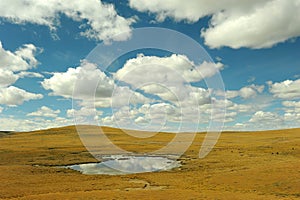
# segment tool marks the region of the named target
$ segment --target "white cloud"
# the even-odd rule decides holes
[[[42,84],[45,89],[52,90],[52,94],[61,96],[71,99],[75,83],[76,85],[75,90],[77,94],[72,98],[76,100],[75,104],[79,113],[84,108],[91,108],[91,107],[102,108],[111,107],[114,113],[110,116],[104,115],[96,119],[103,125],[109,125],[125,127],[133,127],[137,124],[150,124],[157,128],[166,123],[178,123],[182,122],[186,124],[199,121],[200,106],[211,104],[211,90],[191,86],[190,83],[200,81],[217,73],[224,66],[220,62],[216,66],[212,63],[204,62],[200,66],[195,66],[186,56],[173,54],[169,57],[162,57],[138,55],[137,58],[128,60],[125,65],[110,77],[99,70],[93,63],[82,62],[80,67],[74,68],[69,68],[65,73],[54,73],[52,77],[43,81]],[[92,109],[81,118],[77,116],[82,121],[90,120],[92,116],[97,116]],[[236,113],[230,112],[227,118],[232,117]],[[93,87],[99,83],[100,88]],[[207,114],[207,122],[210,113]],[[110,92],[103,92],[104,89]],[[96,97],[93,96],[96,90]],[[146,93],[146,98],[143,93]],[[72,112],[77,112],[73,109]]]
[[[53,119],[38,118],[32,119],[26,119],[18,118],[10,116],[11,117],[2,117],[0,121],[0,126],[2,130],[13,131],[29,131],[45,129],[72,125],[74,120],[57,117]]]
[[[208,109],[206,106],[202,107],[201,105],[201,110],[200,108],[201,113],[212,114],[212,116],[211,116],[213,120],[221,121],[225,120],[224,122],[226,123],[235,121],[242,117],[248,116],[250,114],[255,113],[255,112],[258,108],[255,106],[251,104],[238,104],[234,102],[227,99],[224,101],[216,101],[214,105],[216,108],[214,112],[212,109],[212,107],[208,107]],[[218,108],[221,108],[225,106],[226,108],[225,118],[223,117],[224,113],[220,112],[219,112]]]
[[[207,62],[206,61],[201,64],[201,65],[196,67],[196,70],[200,73],[201,77],[201,79],[200,80],[214,76],[215,74],[221,70],[223,70],[224,66],[223,63],[219,62],[215,63]],[[198,81],[199,79],[197,75],[193,81]],[[193,75],[196,75],[196,73],[193,73]]]
[[[19,79],[19,76],[15,74],[11,71],[5,69],[1,69],[0,67],[0,88],[6,87],[13,84],[14,83]]]
[[[124,128],[130,128],[142,130],[153,131],[169,130],[170,131],[196,131],[199,125],[203,126],[207,126],[210,120],[221,122],[230,122],[234,121],[238,113],[232,110],[227,113],[225,117],[223,116],[222,112],[216,112],[212,113],[212,105],[210,104],[201,105],[201,106],[188,105],[180,107],[169,103],[157,102],[155,103],[147,104],[137,107],[130,107],[126,106],[119,109],[114,112],[113,115],[104,117],[105,118],[100,119],[100,124],[119,127]]]
[[[229,90],[225,91],[225,96],[226,96],[227,99],[231,99],[235,98],[239,96],[245,99],[247,99],[251,98],[256,97],[258,93],[262,93],[264,90],[264,85],[259,85],[251,84],[253,85],[246,86],[242,88],[239,90]],[[224,94],[224,92],[218,90],[217,95],[223,96]]]
[[[190,82],[202,80],[203,78],[213,76],[223,65],[219,63],[216,68],[212,63],[204,63],[197,67],[197,70],[204,74],[202,76],[192,68],[193,63],[183,56],[174,54],[170,57],[161,58],[153,56],[147,57],[140,54],[137,58],[128,60],[124,66],[114,74],[113,78],[108,77],[107,75],[98,69],[96,65],[83,61],[79,67],[75,68],[69,68],[66,72],[58,73],[54,73],[52,77],[43,81],[42,85],[45,89],[53,91],[49,94],[54,95],[83,100],[80,105],[85,107],[92,104],[98,107],[120,107],[131,104],[144,104],[153,101],[137,91],[133,90],[127,86],[118,86],[113,79],[114,77],[119,81],[125,82],[129,84],[135,89],[140,89],[148,93],[156,95],[167,101],[178,101],[182,101],[188,97],[198,98],[198,104],[208,103],[209,99],[209,92],[203,89],[195,88],[186,85],[186,80]],[[182,73],[185,79],[180,79]],[[72,95],[75,88],[75,96]],[[147,64],[151,64],[151,69]],[[162,64],[167,67],[161,67]],[[142,74],[148,74],[144,77]],[[187,88],[188,92],[184,92]],[[191,98],[188,100],[191,102]],[[165,84],[165,89],[163,84]]]
[[[238,113],[242,113],[255,112],[255,110],[253,106],[248,104],[238,104],[233,102],[229,100],[224,101],[226,102],[226,107],[227,111],[233,111]]]
[[[285,116],[289,116],[289,118],[295,117],[295,119],[299,119],[300,113],[300,101],[283,101],[282,104],[284,106]]]
[[[38,61],[36,60],[35,55],[37,51],[38,50],[40,51],[37,53],[41,53],[43,50],[41,49],[37,49],[33,44],[26,44],[22,46],[24,47],[18,49],[15,53],[16,55],[20,57],[27,62],[29,66],[36,66],[38,65]]]
[[[174,87],[167,87],[159,84],[153,83],[142,86],[142,87],[138,88],[145,92],[149,94],[154,94],[164,100],[168,101],[175,102],[179,100],[177,95],[176,94],[179,89],[180,88]]]
[[[286,107],[286,112],[295,113],[300,113],[300,101],[284,101],[283,100],[282,105]]]
[[[140,116],[134,120],[136,122],[134,123],[141,124],[148,124],[149,122],[149,120],[148,120],[143,117]]]
[[[295,107],[300,108],[300,100],[299,102],[295,101],[283,101],[283,103],[282,104],[287,107]]]
[[[254,97],[257,95],[257,91],[258,93],[262,93],[264,89],[264,86],[257,86],[253,84],[250,86],[244,87],[240,89],[239,94],[242,98],[246,99]]]
[[[145,114],[145,118],[155,122],[157,123],[162,122],[166,120],[171,121],[180,121],[180,119],[184,113],[177,107],[174,106],[170,104],[164,103],[157,103],[152,105],[148,108],[148,109]],[[185,120],[187,119],[182,119]]]
[[[214,75],[223,68],[223,63],[218,63],[216,64],[204,61],[201,65],[197,66],[184,55],[180,55],[174,54],[168,57],[146,56],[139,54],[136,58],[130,59],[125,63],[124,67],[117,71],[114,76],[117,80],[126,82],[136,87],[140,87],[144,84],[154,83],[161,84],[170,83],[197,82]],[[147,76],[143,76],[143,74],[147,74]]]
[[[245,130],[246,127],[247,129],[247,124],[243,123],[236,123],[235,125],[231,127],[227,127],[229,131],[230,130],[236,130],[240,131]]]
[[[263,124],[265,122],[273,122],[280,121],[280,118],[278,114],[270,112],[259,111],[255,113],[249,121],[254,123],[258,122]]]
[[[100,111],[95,108],[91,106],[93,104],[89,104],[90,107],[80,107],[78,110],[73,108],[74,109],[68,109],[66,113],[66,114],[68,118],[72,118],[76,124],[91,124],[95,125],[96,123],[94,122],[100,119],[103,113],[103,111]]]
[[[288,126],[289,127],[299,127],[300,119],[300,101],[283,101],[282,104],[284,107],[284,109],[285,113],[283,117],[284,117],[285,122]]]
[[[28,72],[24,71],[35,67],[38,65],[38,61],[36,60],[35,55],[39,49],[31,44],[26,44],[22,47],[13,52],[6,50],[2,47],[2,43],[0,41],[0,104],[4,104],[10,106],[14,106],[22,104],[24,101],[28,101],[34,99],[41,99],[44,95],[31,93],[19,88],[12,86],[18,79],[27,76],[37,76],[37,74],[32,72]]]
[[[243,87],[239,92],[239,94],[241,97],[246,99],[252,97],[256,96],[256,92],[253,88],[249,87]]]
[[[9,51],[4,49],[1,42],[0,43],[0,68],[12,71],[13,72],[22,71],[30,69],[35,67],[38,65],[38,61],[36,60],[35,55],[41,51],[40,49],[31,44],[26,44],[21,47],[14,52]]]
[[[223,46],[228,46],[234,48],[246,47],[255,48],[266,48],[271,47],[278,43],[284,42],[289,39],[300,36],[300,26],[298,22],[300,18],[299,8],[300,10],[300,0],[294,0],[289,1],[281,0],[272,0],[270,1],[265,1],[249,10],[245,11],[239,9],[235,10],[226,10],[223,12],[219,12],[214,15],[211,21],[211,26],[206,30],[202,31],[201,35],[205,38],[205,43],[212,48],[217,48]],[[276,17],[272,16],[276,13]]]
[[[97,69],[97,66],[91,63],[85,62],[87,61],[82,61],[80,66],[76,68],[70,68],[65,72],[58,73],[60,72],[53,73],[53,77],[46,79],[42,82],[42,86],[47,90],[51,90],[51,95],[61,96],[67,98],[72,98],[74,89],[75,89],[76,95],[73,97],[78,99],[95,98],[90,94],[95,94],[97,98],[106,97],[110,97],[114,89],[114,84],[113,80],[107,77],[101,70]],[[96,91],[93,89],[98,85]]]
[[[288,124],[292,124],[295,126],[293,127],[298,127],[299,129],[300,118],[300,114],[299,112],[297,113],[285,113],[284,115],[284,119]],[[292,127],[294,126],[289,126]]]
[[[181,131],[196,130],[192,128],[195,125],[207,126],[211,119],[212,121],[228,123],[238,121],[240,117],[247,117],[251,114],[254,114],[260,107],[250,104],[238,104],[228,100],[224,102],[214,100],[214,109],[212,103],[198,105],[185,101],[177,105],[173,105],[169,103],[159,102],[149,103],[136,107],[129,107],[127,106],[119,108],[114,111],[113,115],[104,117],[99,120],[100,124],[105,125],[138,129],[143,130],[159,131],[163,129],[174,130],[180,129]],[[226,106],[227,111],[225,115],[218,109]],[[173,126],[169,126],[171,122]]]
[[[35,57],[35,55],[38,53],[42,51],[38,48],[31,44],[26,44],[22,46],[24,47],[19,48],[14,52],[13,52],[3,49],[2,44],[0,40],[0,88],[6,87],[15,83],[19,78],[30,77],[41,77],[43,76],[37,73],[24,71],[29,69],[34,68],[39,64]]]
[[[130,128],[142,130],[154,131],[158,131],[165,127],[168,122],[174,122],[178,123],[176,126],[180,125],[178,122],[187,122],[186,119],[181,120],[182,115],[181,110],[174,106],[170,104],[166,103],[161,103],[147,104],[147,103],[139,107],[134,107],[124,106],[113,111],[113,115],[104,117],[100,119],[100,123],[104,125],[116,126],[123,128]]]
[[[112,96],[111,105],[109,106],[116,107],[121,107],[125,105],[134,105],[148,103],[152,101],[143,95],[140,93],[136,92],[132,90],[128,87],[123,87],[119,86],[115,88],[115,89]]]
[[[2,113],[3,109],[3,107],[0,107],[0,113]]]
[[[221,96],[225,95],[228,100],[229,99],[235,98],[239,96],[239,91],[229,90],[227,90],[226,92],[225,90],[225,94],[223,92],[219,91],[218,92],[217,94]]]
[[[270,81],[268,82],[269,88],[269,92],[273,94],[274,97],[284,99],[293,99],[300,98],[300,79],[294,81],[290,80],[287,80],[282,82],[276,83],[274,83]]]
[[[37,110],[37,111],[30,113],[27,114],[27,116],[43,117],[45,117],[56,118],[60,112],[59,108],[58,110],[53,110],[50,108],[46,106],[42,106],[42,107]]]
[[[61,96],[67,98],[72,98],[76,100],[81,100],[80,106],[87,107],[91,107],[91,105],[98,107],[121,107],[130,103],[134,104],[141,103],[145,103],[150,101],[141,94],[137,92],[133,91],[128,87],[124,86],[119,86],[115,85],[114,80],[106,75],[105,73],[98,69],[96,65],[83,60],[81,64],[78,68],[69,68],[66,72],[58,73],[54,73],[52,77],[43,81],[42,85],[45,89],[53,91],[49,94],[52,95]]]
[[[189,104],[189,106],[196,105],[196,106],[210,102],[210,91],[200,88],[192,87],[189,83],[202,81],[204,79],[215,75],[223,67],[222,63],[213,64],[215,63],[204,62],[198,66],[197,66],[184,55],[180,55],[174,54],[168,57],[146,56],[141,54],[134,58],[129,60],[125,63],[124,67],[120,69],[114,74],[114,78],[122,82],[129,84],[135,89],[139,89],[148,94],[155,95],[161,98],[162,100],[174,103]],[[143,75],[147,73],[147,76]]]
[[[104,113],[103,112],[96,109],[94,108],[82,107],[78,110],[74,109],[68,109],[67,112],[67,117],[71,118],[75,116],[88,116],[95,115],[100,116]]]
[[[92,39],[108,41],[111,40],[125,40],[130,37],[131,25],[135,20],[132,18],[126,19],[118,15],[113,5],[107,3],[103,3],[99,0],[73,0],[71,3],[68,1],[51,0],[45,1],[33,1],[14,0],[10,1],[0,1],[0,17],[1,17],[12,23],[20,24],[25,23],[30,23],[47,26],[54,32],[60,24],[60,15],[64,14],[75,21],[82,22],[82,27],[86,30],[80,34]]]
[[[30,77],[31,78],[43,78],[45,77],[41,74],[36,72],[33,72],[23,71],[17,74],[20,78]]]
[[[201,35],[205,40],[205,44],[213,48],[218,48],[224,46],[235,48],[247,47],[252,48],[267,48],[279,43],[287,41],[289,39],[300,36],[300,26],[299,22],[300,18],[300,0],[261,0],[239,1],[234,0],[222,1],[192,0],[182,3],[182,0],[163,0],[165,1],[155,0],[150,1],[144,0],[130,0],[130,6],[142,12],[148,12],[156,13],[158,21],[162,21],[167,17],[173,18],[177,21],[184,20],[194,23],[205,16],[212,16],[209,27],[201,31]],[[276,12],[276,17],[273,16]]]
[[[4,104],[10,106],[15,106],[20,105],[25,101],[26,101],[44,98],[43,97],[43,96],[44,95],[31,93],[19,88],[12,86],[10,86],[6,88],[0,88],[0,104]]]
[[[237,125],[231,128],[237,129],[235,128],[241,128],[238,130],[260,130],[275,129],[294,128],[299,127],[300,119],[300,114],[298,113],[291,113],[287,112],[283,114],[281,114],[274,112],[257,111],[256,113],[252,115],[251,119],[247,122],[243,122],[241,126],[237,126]]]
[[[180,0],[163,0],[165,1],[155,0],[150,1],[144,0],[129,0],[130,6],[135,9],[142,12],[151,12],[157,14],[157,20],[162,21],[167,17],[171,17],[177,21],[186,20],[189,22],[197,22],[200,18],[211,15],[218,12],[222,10],[236,8],[244,9],[262,0],[257,0],[237,2],[236,0],[219,1],[195,0],[190,0],[184,3]]]
[[[108,126],[115,126],[116,125],[114,120],[114,116],[108,116],[100,118],[99,122],[101,125]]]
[[[272,112],[270,112],[258,111],[252,116],[248,123],[252,129],[260,129],[264,130],[269,129],[276,129],[283,128],[284,124],[284,118],[280,115],[276,113]]]
[[[152,84],[146,85],[140,88],[138,89],[140,89],[148,94],[156,95],[156,96],[160,97],[162,101],[166,101],[174,104],[178,106],[188,107],[191,106],[197,106],[211,103],[211,95],[210,90],[205,89],[203,88],[193,87],[185,84],[171,85],[166,84],[164,85],[154,83]]]

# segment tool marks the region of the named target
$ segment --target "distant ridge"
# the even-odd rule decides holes
[[[0,133],[4,133],[7,134],[15,132],[13,131],[0,131]]]
[[[15,132],[11,131],[0,131],[0,137],[3,137],[11,134]]]
[[[27,131],[0,131],[0,137],[11,134],[16,133],[20,133],[24,132],[31,133],[29,132],[57,131],[76,131],[76,127],[79,126],[79,127],[88,129],[91,128],[101,128],[103,131],[112,133],[121,131],[125,132],[129,131],[134,132],[138,132],[153,133],[153,131],[148,131],[132,129],[128,129],[105,126],[87,125],[68,125],[70,126],[55,127],[37,130]],[[288,131],[299,131],[300,133],[300,127],[298,128],[276,129],[272,130],[244,130],[246,131],[240,130],[242,131],[236,130],[226,130],[222,131],[223,134],[238,133],[254,133],[269,132]],[[174,132],[166,132],[162,131],[159,133],[176,133]],[[200,133],[206,133],[206,131],[200,131],[202,132],[197,132]],[[190,132],[179,132],[182,133],[192,133]]]

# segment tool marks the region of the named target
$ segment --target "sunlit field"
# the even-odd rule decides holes
[[[181,166],[167,171],[120,175],[85,175],[71,169],[60,168],[59,166],[75,164],[99,162],[83,147],[74,126],[31,132],[15,133],[0,137],[0,174],[2,186],[0,190],[0,199],[21,199],[299,199],[300,177],[300,150],[299,146],[300,140],[300,129],[258,132],[223,132],[215,147],[209,155],[203,159],[198,158],[199,149],[203,140],[205,133],[198,133],[193,143],[184,155],[179,159]],[[172,139],[173,134],[161,133],[146,140],[137,142],[118,129],[104,128],[105,134],[117,145],[125,149],[143,152],[155,149]]]

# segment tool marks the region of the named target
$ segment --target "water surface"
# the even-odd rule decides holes
[[[161,156],[133,156],[115,155],[112,156],[104,156],[102,162],[98,163],[93,163],[81,164],[66,166],[68,168],[79,171],[84,174],[102,174],[113,175],[128,174],[159,171],[169,170],[180,166],[179,161],[173,160],[169,158]]]

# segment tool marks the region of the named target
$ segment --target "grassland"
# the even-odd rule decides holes
[[[199,133],[190,147],[180,159],[182,163],[182,167],[169,171],[115,176],[101,175],[84,175],[69,169],[53,167],[78,163],[96,162],[97,160],[83,147],[74,126],[46,130],[8,134],[2,134],[0,138],[0,176],[1,180],[0,199],[144,199],[265,199],[300,199],[300,129],[257,132],[224,132],[212,152],[202,160],[197,157],[205,134]],[[173,138],[175,134],[161,133],[147,139],[136,139],[125,134],[120,129],[103,128],[104,132],[115,144],[128,151],[147,152],[160,148],[165,145]]]

